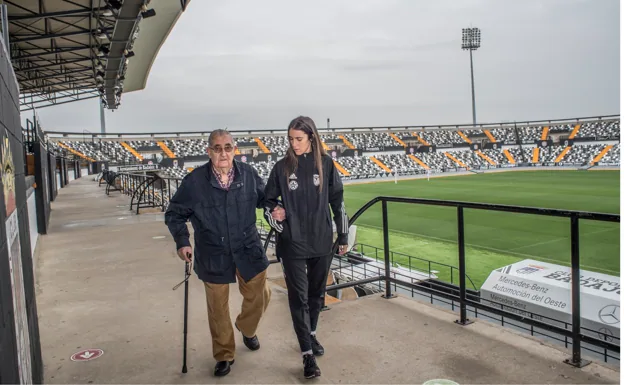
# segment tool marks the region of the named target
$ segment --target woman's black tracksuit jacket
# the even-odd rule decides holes
[[[333,256],[332,249],[333,244],[330,206],[333,213],[337,231],[339,244],[346,245],[348,240],[348,221],[343,198],[343,184],[331,157],[326,155],[322,156],[323,178],[323,188],[319,193],[320,181],[312,152],[298,156],[298,166],[294,173],[286,176],[285,167],[285,158],[277,162],[271,172],[265,188],[266,205],[264,209],[264,216],[270,226],[277,231],[276,255],[282,261],[288,292],[290,311],[302,353],[312,350],[310,335],[316,329],[320,312],[324,304],[326,281]],[[270,212],[279,204],[283,205],[286,213],[286,219],[280,222],[273,219]]]

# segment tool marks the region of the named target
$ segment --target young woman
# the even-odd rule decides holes
[[[266,206],[264,214],[267,221],[277,232],[276,254],[283,264],[293,325],[302,352],[305,378],[313,378],[321,375],[315,356],[324,355],[324,349],[316,337],[319,315],[324,302],[327,277],[333,256],[332,249],[333,243],[330,207],[333,212],[338,236],[339,253],[343,255],[347,251],[348,231],[348,220],[343,199],[343,186],[339,175],[330,156],[325,153],[315,125],[312,119],[300,116],[292,121],[288,128],[288,138],[290,145],[284,158],[277,162],[271,172],[265,190]]]

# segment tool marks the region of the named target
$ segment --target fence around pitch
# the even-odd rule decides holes
[[[568,339],[572,339],[572,357],[565,362],[580,368],[588,363],[581,358],[581,342],[605,349],[619,354],[621,348],[617,344],[584,334],[581,326],[580,303],[580,249],[579,220],[586,220],[620,223],[620,216],[615,214],[549,209],[530,207],[427,199],[378,196],[364,205],[351,217],[349,225],[355,224],[360,216],[378,202],[382,205],[383,256],[384,268],[380,270],[378,275],[359,279],[354,279],[348,282],[327,286],[327,290],[334,290],[383,281],[385,285],[383,297],[393,298],[392,285],[397,285],[439,297],[447,300],[459,302],[459,319],[455,322],[463,326],[472,322],[467,319],[467,306],[472,307],[476,313],[479,310],[526,324],[532,328],[538,328],[565,337],[566,348],[568,344]],[[561,327],[506,310],[498,302],[491,305],[483,303],[474,297],[474,291],[467,288],[465,245],[464,228],[464,209],[504,212],[568,218],[570,222],[571,248],[570,263],[572,274],[571,286],[572,302],[572,330],[567,329],[568,323]],[[388,203],[398,203],[453,207],[457,209],[459,289],[449,292],[444,285],[428,280],[426,286],[398,279],[395,273],[391,272],[392,254],[389,243],[388,210]],[[265,249],[274,242],[275,231],[271,228],[265,238]],[[332,246],[334,256],[338,246],[337,242]],[[541,320],[549,318],[541,316]],[[276,259],[270,263],[277,263]],[[619,338],[612,337],[619,342]]]

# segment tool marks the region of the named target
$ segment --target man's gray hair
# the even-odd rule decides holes
[[[209,145],[211,148],[216,137],[224,136],[226,135],[231,137],[233,143],[233,138],[230,132],[229,132],[225,129],[216,129],[211,132],[208,139]]]

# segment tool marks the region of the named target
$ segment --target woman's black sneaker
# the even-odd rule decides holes
[[[303,356],[304,372],[304,376],[306,379],[310,379],[321,376],[321,372],[320,369],[316,363],[316,360],[313,354],[307,354]]]
[[[316,356],[321,356],[324,354],[324,350],[323,346],[319,343],[315,335],[311,335],[311,342],[313,354]]]

